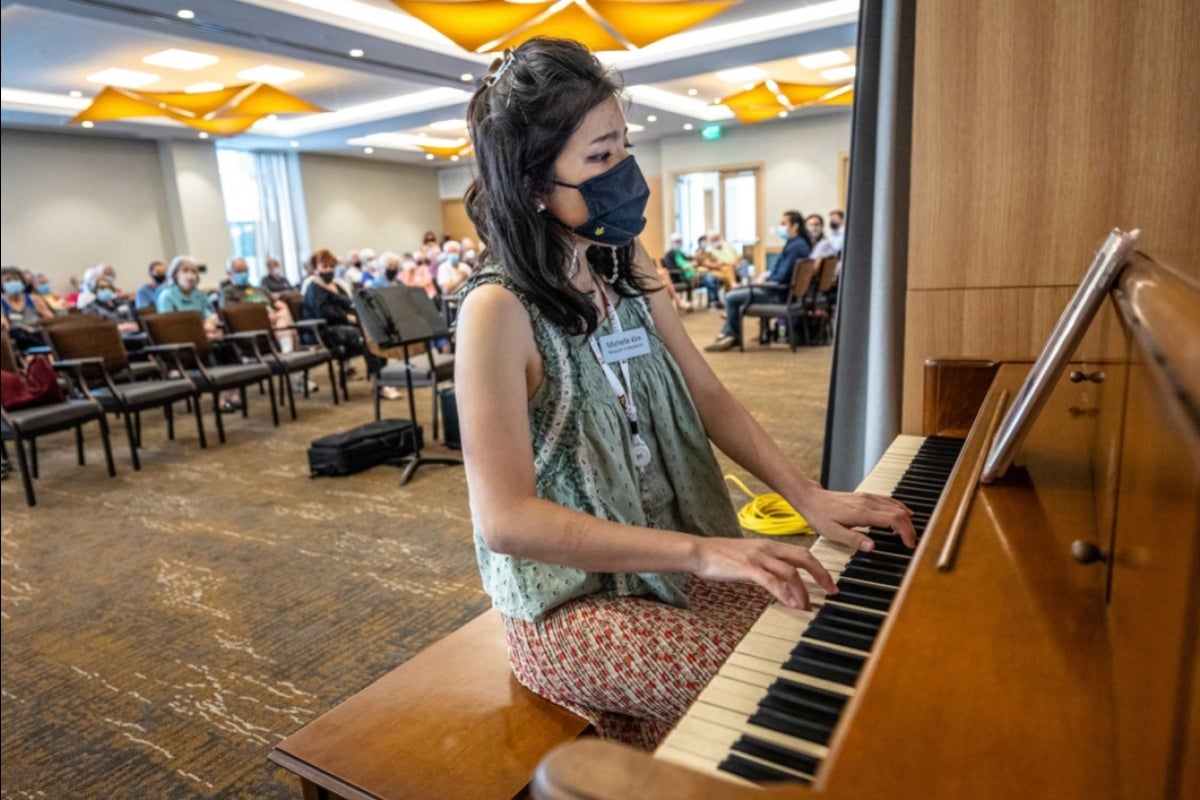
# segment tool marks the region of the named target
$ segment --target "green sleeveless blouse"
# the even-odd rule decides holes
[[[742,534],[718,465],[680,369],[659,338],[645,297],[625,298],[616,307],[623,329],[646,328],[651,352],[629,362],[640,433],[652,452],[651,464],[639,475],[632,462],[629,422],[585,337],[570,334],[545,319],[535,305],[519,294],[498,268],[488,267],[471,278],[463,296],[482,284],[499,284],[519,297],[530,315],[537,348],[544,361],[544,378],[528,404],[538,497],[563,506],[623,524],[673,530],[707,536],[738,537]],[[599,574],[490,552],[476,522],[474,540],[483,586],[498,610],[511,617],[534,622],[561,603],[586,595],[649,595],[669,604],[684,606],[686,573]],[[605,318],[595,335],[612,333],[611,321]]]

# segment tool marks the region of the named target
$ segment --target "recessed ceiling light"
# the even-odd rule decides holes
[[[262,65],[257,67],[238,72],[237,77],[250,81],[274,84],[283,84],[304,77],[304,72],[297,70],[278,67],[270,65]]]
[[[627,123],[626,128],[628,133],[633,133],[642,132],[645,130],[644,126],[634,123]]]
[[[466,128],[466,119],[450,119],[431,123],[429,127],[435,130],[444,131],[460,130]]]
[[[82,92],[78,90],[73,90],[69,92],[69,96],[73,98],[78,98],[82,97]]]
[[[90,121],[84,121],[80,124],[84,128],[93,128],[94,126],[94,122]]]
[[[450,157],[450,161],[455,162],[456,162],[460,160],[460,156],[456,155],[453,155]]]
[[[373,153],[375,148],[371,147],[365,147],[364,149],[364,153],[368,155]]]
[[[748,82],[742,85],[745,90],[749,90],[753,88],[756,84],[752,82]]]
[[[854,78],[856,73],[856,68],[853,64],[848,66],[822,70],[819,74],[825,79],[831,81],[840,81]]]
[[[177,17],[185,20],[189,20],[194,19],[195,15],[193,11],[188,9],[182,9],[177,12]]]
[[[214,91],[218,91],[225,88],[222,84],[210,81],[208,82],[202,82],[188,86],[184,90],[185,93],[201,93]]]
[[[851,57],[842,50],[832,50],[798,57],[797,62],[807,69],[817,70],[852,62]]]
[[[210,135],[206,132],[201,131],[197,136],[201,139],[208,139]]]
[[[87,81],[110,86],[116,86],[130,88],[136,88],[150,84],[159,80],[159,76],[151,73],[130,70],[111,68],[88,76]]]
[[[698,90],[694,88],[692,88],[687,90],[687,95],[690,96],[695,96],[698,94]]]
[[[428,153],[424,156],[426,160],[433,160],[435,157],[432,153]]]
[[[360,58],[364,56],[364,50],[356,48],[349,51],[349,56],[353,58]]]
[[[657,121],[657,119],[658,119],[656,115],[648,115],[646,118],[647,122],[653,123]]]
[[[193,71],[220,62],[218,57],[198,52],[174,48],[170,48],[147,56],[142,59],[143,63],[185,71]]]
[[[472,73],[463,73],[459,78],[464,82],[472,82],[474,79]]]
[[[686,131],[690,131],[694,129],[694,125],[691,123],[687,123],[682,127]]]
[[[298,148],[299,146],[299,142],[295,140],[293,140],[289,143],[292,148]]]
[[[784,111],[779,112],[778,117],[782,118],[786,118],[788,115],[788,111],[784,110]]]
[[[732,84],[743,83],[748,81],[755,82],[763,79],[767,77],[767,73],[761,68],[754,66],[748,66],[739,68],[718,71],[715,76],[721,81]]]

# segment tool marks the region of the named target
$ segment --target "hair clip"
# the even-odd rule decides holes
[[[512,48],[506,48],[503,52],[502,62],[498,68],[492,74],[485,77],[484,82],[487,87],[492,87],[515,60],[515,54]]]

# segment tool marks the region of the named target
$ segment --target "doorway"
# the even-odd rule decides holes
[[[761,270],[765,257],[761,232],[763,228],[762,209],[762,165],[742,166],[673,174],[674,228],[683,238],[685,251],[694,252],[699,237],[718,229],[725,239],[742,249],[746,259],[755,265],[756,271]]]

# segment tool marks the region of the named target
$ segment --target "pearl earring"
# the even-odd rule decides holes
[[[536,208],[539,213],[544,213],[546,210],[546,204],[540,200],[536,205]]]

